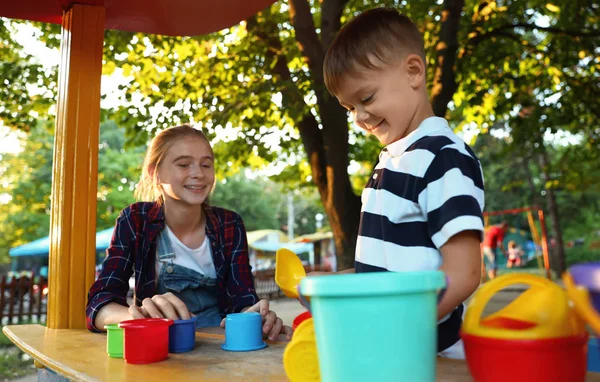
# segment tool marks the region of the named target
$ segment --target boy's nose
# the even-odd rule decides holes
[[[370,115],[369,114],[369,113],[364,110],[358,110],[357,108],[355,115],[355,123],[360,127],[364,126],[365,123],[368,119]]]

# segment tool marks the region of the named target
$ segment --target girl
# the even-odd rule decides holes
[[[271,311],[267,300],[259,300],[255,291],[248,256],[246,232],[241,217],[234,212],[208,205],[208,198],[215,183],[214,157],[211,145],[203,133],[187,124],[166,129],[152,140],[144,162],[142,179],[136,191],[138,199],[155,201],[135,203],[124,209],[117,220],[114,234],[99,276],[89,291],[86,313],[88,330],[101,332],[106,324],[145,317],[179,319],[196,318],[196,328],[223,325],[223,318],[227,313],[252,311],[259,312],[263,317],[263,334],[274,340],[281,332],[291,339],[291,330]],[[134,304],[129,307],[126,301],[130,277],[135,270]]]
[[[508,268],[512,268],[514,266],[520,267],[524,265],[523,262],[524,251],[518,246],[516,242],[511,240],[508,244],[508,248],[507,255],[508,253],[507,266]]]

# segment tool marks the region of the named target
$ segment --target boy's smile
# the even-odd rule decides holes
[[[427,98],[422,92],[425,86],[418,83],[421,78],[415,79],[414,71],[410,63],[411,54],[403,60],[398,59],[388,65],[381,63],[377,69],[361,69],[356,74],[347,76],[342,82],[336,95],[341,105],[348,110],[357,126],[376,136],[381,143],[387,145],[401,139],[415,130],[424,119],[432,115],[423,115],[429,106]]]

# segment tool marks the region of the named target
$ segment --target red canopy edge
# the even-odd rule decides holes
[[[0,2],[0,16],[10,18],[61,24],[63,11],[74,3],[101,6],[106,6],[106,29],[176,36],[192,36],[205,34],[224,29],[252,16],[272,4],[275,0],[81,0],[77,1],[69,0],[13,0]]]

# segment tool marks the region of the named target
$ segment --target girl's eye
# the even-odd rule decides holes
[[[371,95],[363,99],[362,100],[361,102],[364,104],[366,104],[370,103],[373,99],[373,95]]]
[[[211,168],[212,168],[212,165],[210,164],[203,164],[202,167],[204,168],[208,168],[206,169]]]
[[[178,167],[185,168],[189,166],[189,164],[185,163],[181,163],[177,165],[180,166]]]

